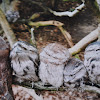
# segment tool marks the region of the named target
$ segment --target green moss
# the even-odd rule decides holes
[[[77,53],[74,57],[78,59],[80,59],[79,55]]]

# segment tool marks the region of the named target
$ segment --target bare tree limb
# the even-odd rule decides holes
[[[72,12],[68,11],[62,12],[58,12],[54,11],[43,4],[43,3],[30,0],[27,0],[30,2],[36,5],[37,5],[43,9],[45,13],[49,13],[49,12],[55,15],[56,16],[67,16],[72,17],[81,11],[85,6],[85,0],[80,0],[83,2],[80,6],[76,7],[74,11]]]
[[[29,20],[33,20],[39,17],[40,17],[41,13],[36,13],[32,15],[29,19]]]
[[[45,21],[33,22],[31,21],[28,23],[29,25],[35,27],[33,26],[37,27],[50,25],[58,26],[56,27],[60,26],[64,25],[64,24],[58,21],[54,21],[53,20],[49,21]]]
[[[35,84],[34,82],[34,87],[32,88],[36,89],[41,90],[56,91],[58,90],[61,91],[67,91],[68,89],[68,87],[65,87],[63,86],[58,89],[54,87],[51,86],[51,87],[47,85],[48,86],[45,86],[41,85],[41,82],[36,82]],[[78,87],[84,91],[93,92],[95,93],[99,93],[100,95],[100,89],[98,87],[87,85],[83,85],[85,86],[80,87],[82,88]],[[20,86],[26,87],[27,91],[29,89],[27,88],[31,88],[32,91],[31,83],[26,83],[28,82],[24,83],[19,83],[17,82],[12,84],[17,85],[22,85]],[[73,89],[75,89],[74,87]],[[78,89],[77,88],[77,90],[78,90]],[[33,89],[33,91],[34,91],[34,90]],[[34,98],[34,95],[33,96]]]
[[[31,40],[33,45],[37,48],[36,42],[34,34],[34,28],[31,28]]]
[[[92,86],[87,85],[85,86],[84,87],[85,92],[86,91],[93,92],[100,94],[100,88],[99,88]]]
[[[98,28],[93,31],[81,40],[71,48],[69,48],[69,51],[71,55],[75,55],[75,54],[80,52],[82,50],[90,43],[98,38],[99,31],[97,30],[100,30],[100,26],[98,26]]]
[[[35,82],[33,88],[35,89],[42,90],[46,90],[53,91],[57,90],[57,88],[52,86],[47,86],[49,85],[45,86],[39,81],[37,82]],[[13,77],[13,84],[18,85],[29,88],[33,89],[32,88],[32,84],[29,82],[28,81],[20,83],[16,80],[16,77]],[[62,89],[60,90],[65,90],[61,88],[63,87],[59,88],[59,90]]]
[[[11,28],[8,22],[7,21],[5,16],[1,9],[0,10],[0,22],[1,26],[3,29],[6,35],[11,47],[13,46],[13,45],[17,40],[14,34],[14,33]]]
[[[56,16],[67,16],[72,17],[82,10],[85,6],[84,2],[86,1],[83,1],[83,2],[80,6],[76,7],[74,11],[72,12],[68,11],[62,12],[58,12],[54,11],[49,8],[49,11],[55,15]]]
[[[54,21],[50,20],[52,21],[45,21],[33,22],[31,21],[28,23],[29,25],[35,27],[33,26],[37,27],[42,26],[53,25],[58,27],[64,36],[65,38],[68,42],[70,47],[74,46],[73,45],[72,38],[70,34],[62,27],[64,24],[58,21]]]
[[[72,41],[72,38],[70,34],[61,26],[58,27],[66,39],[69,44],[70,47],[73,47],[74,45]]]

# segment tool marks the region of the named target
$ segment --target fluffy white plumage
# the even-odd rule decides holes
[[[65,63],[66,61],[67,63],[67,61],[70,56],[70,55],[67,49],[63,46],[57,43],[52,43],[48,45],[42,50],[42,52],[40,54],[40,61],[39,72],[39,76],[41,80],[44,84],[47,83],[52,84],[50,85],[54,85],[53,86],[58,88],[59,87],[63,84],[63,71]]]
[[[89,77],[90,81],[93,83],[100,84],[100,42],[99,41],[97,42],[92,43],[88,46],[87,47],[85,50],[84,60],[84,64],[86,67]]]
[[[10,51],[11,64],[12,69],[13,67],[14,74],[19,78],[17,79],[21,82],[25,80],[28,80],[33,82],[34,81],[38,81],[38,78],[36,74],[37,69],[39,64],[39,60],[38,53],[37,49],[31,45],[27,43],[22,41],[19,41],[15,43],[13,47],[11,53]]]

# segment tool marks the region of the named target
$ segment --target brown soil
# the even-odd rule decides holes
[[[76,43],[96,28],[97,28],[98,23],[98,19],[97,17],[91,9],[90,7],[86,6],[84,10],[83,10],[78,14],[75,16],[71,18],[67,17],[68,16],[64,17],[56,17],[52,15],[52,14],[48,16],[49,15],[42,16],[34,21],[42,21],[40,20],[44,21],[53,20],[59,21],[63,23],[64,23],[64,27],[71,35],[73,39],[73,42]],[[61,43],[66,45],[67,43],[65,39],[60,31],[57,27],[51,26],[44,26],[46,27],[42,27],[35,29],[36,40],[40,43],[36,43],[41,45],[50,42],[61,42]],[[21,18],[29,18],[33,13],[38,12],[40,11],[39,7],[35,7],[34,5],[34,7],[26,1],[23,3],[22,3],[20,8],[19,9]],[[19,25],[19,24],[17,25],[13,24],[15,25],[15,29],[16,29],[15,33],[18,33],[15,35],[19,38],[17,39],[21,38],[21,39],[25,38],[25,41],[28,37],[26,36],[29,35],[30,37],[30,33],[24,32],[20,32],[19,34],[17,31],[20,30],[28,29],[24,26],[26,25]],[[72,7],[74,5],[75,7],[79,5],[81,3],[77,4],[77,2],[67,2],[69,3],[65,2],[67,3],[62,3],[59,5],[57,6],[59,6],[59,10],[61,11],[60,9],[64,10],[62,11],[68,10],[68,8]],[[66,5],[68,6],[65,6]],[[23,36],[20,36],[21,35]],[[41,43],[42,41],[42,44]]]

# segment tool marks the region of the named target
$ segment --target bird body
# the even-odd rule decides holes
[[[38,81],[38,77],[37,77],[36,73],[39,63],[39,58],[37,49],[31,45],[25,42],[19,41],[15,43],[12,50],[10,54],[11,62],[11,66],[13,69],[15,76],[17,76],[19,78],[20,82],[27,80],[32,81]]]
[[[70,55],[67,49],[63,46],[57,43],[52,43],[48,45],[42,50],[42,52],[40,54],[40,61],[39,72],[39,76],[41,80],[44,84],[47,83],[51,84],[53,86],[58,88],[59,87],[63,84],[63,71],[65,63],[68,59],[70,56]]]
[[[92,83],[99,84],[100,84],[100,41],[99,41],[92,43],[88,46],[86,47],[84,57],[84,64],[87,70],[89,79]]]
[[[83,80],[83,79],[86,75],[86,70],[84,64],[81,60],[74,58],[70,58],[64,69],[64,85],[66,86],[70,86],[71,83],[72,84],[77,85],[81,85],[81,83]],[[69,83],[70,83],[70,84],[69,84]]]
[[[45,83],[48,84],[48,83],[54,86],[54,87],[60,87],[63,84],[63,69],[64,69],[64,65],[55,65],[48,62],[47,62],[47,64],[43,62],[40,63],[40,66],[41,68],[39,68],[40,72],[39,76],[40,76],[40,78],[45,85]],[[42,67],[41,66],[42,66]]]

